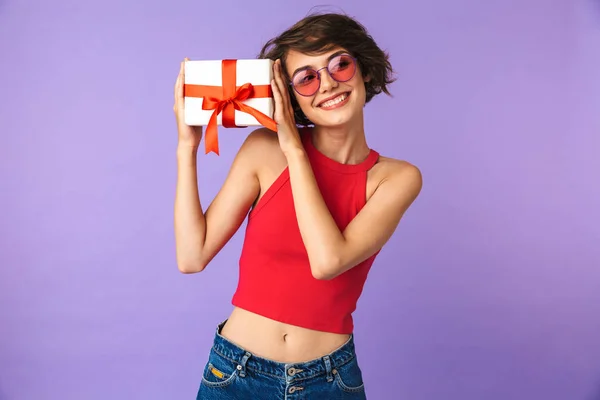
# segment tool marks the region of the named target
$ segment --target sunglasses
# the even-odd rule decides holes
[[[319,90],[321,83],[320,71],[326,68],[331,78],[338,82],[346,82],[353,78],[356,71],[356,59],[348,54],[340,54],[331,59],[326,67],[316,70],[309,67],[296,72],[293,76],[290,83],[299,95],[308,97],[314,95]]]

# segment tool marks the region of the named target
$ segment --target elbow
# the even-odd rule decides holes
[[[316,280],[325,281],[333,279],[334,276],[325,272],[317,272],[313,271],[312,275]]]
[[[185,267],[178,266],[178,269],[180,273],[185,274],[192,274],[200,272],[204,269],[203,268]]]
[[[336,271],[340,271],[338,267],[339,263],[338,261],[328,261],[328,262],[317,264],[311,267],[312,276],[318,280],[330,280],[334,278],[340,274]]]
[[[196,273],[201,272],[205,269],[206,266],[205,263],[199,262],[183,262],[181,261],[176,264],[180,273],[185,274],[192,274]]]
[[[182,265],[178,265],[178,269],[180,273],[185,274],[192,274],[197,273],[203,271],[203,268],[194,266]]]

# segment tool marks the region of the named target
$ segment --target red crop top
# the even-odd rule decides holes
[[[302,240],[296,217],[287,167],[268,189],[254,208],[250,211],[239,266],[239,282],[232,300],[233,305],[280,322],[316,330],[338,333],[352,333],[354,328],[352,316],[366,280],[370,268],[378,252],[358,265],[331,280],[317,280],[312,275],[306,250]],[[362,163],[350,165],[340,163],[325,156],[314,147],[310,132],[301,130],[302,140],[322,195],[340,230],[345,228],[366,203],[366,183],[367,171],[377,162],[379,155],[374,149]]]

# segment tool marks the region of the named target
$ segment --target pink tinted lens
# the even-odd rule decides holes
[[[318,89],[319,85],[319,79],[317,75],[316,71],[309,69],[298,72],[294,77],[293,82],[294,87],[300,94],[307,95],[311,95],[315,93]]]
[[[340,82],[344,82],[350,80],[354,75],[356,67],[354,59],[348,55],[339,55],[334,58],[330,61],[328,69],[332,77],[336,80]]]

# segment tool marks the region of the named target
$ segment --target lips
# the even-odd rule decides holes
[[[325,99],[324,99],[317,104],[317,107],[320,107],[325,103],[329,101],[337,98],[345,94],[347,96],[351,93],[349,92],[343,92],[331,96]]]

